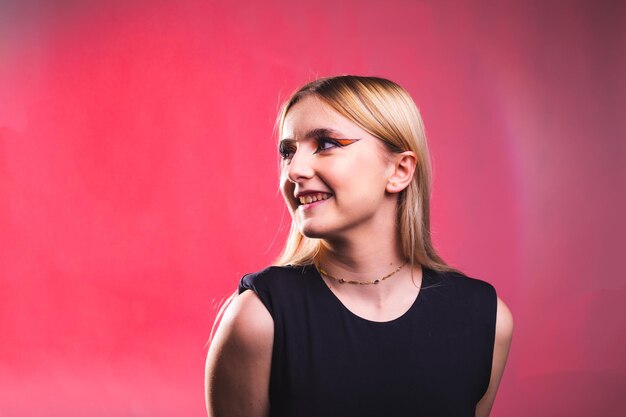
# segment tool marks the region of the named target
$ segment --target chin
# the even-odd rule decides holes
[[[312,224],[300,224],[298,229],[300,233],[304,236],[308,238],[317,239],[323,239],[329,235],[329,231],[327,228],[314,225]]]
[[[303,229],[301,227],[300,232],[303,236],[304,236],[308,238],[317,239],[323,239],[323,238],[328,235],[322,231],[307,228]]]

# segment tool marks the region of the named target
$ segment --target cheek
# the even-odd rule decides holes
[[[384,167],[376,160],[374,160],[370,157],[361,157],[363,158],[356,159],[349,164],[342,166],[340,172],[339,170],[335,171],[334,179],[338,179],[342,182],[349,183],[351,187],[361,188],[363,187],[371,189],[373,191],[378,188],[381,184],[386,182],[386,173]]]
[[[282,195],[285,201],[291,210],[291,202],[292,202],[295,185],[287,179],[286,175],[281,175],[279,187]]]

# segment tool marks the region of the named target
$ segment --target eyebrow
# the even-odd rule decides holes
[[[329,128],[318,128],[310,130],[306,133],[304,137],[305,139],[312,138],[318,138],[335,135],[344,136],[339,132]],[[292,138],[284,138],[279,142],[298,141]]]

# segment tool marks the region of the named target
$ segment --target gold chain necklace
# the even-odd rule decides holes
[[[383,277],[379,279],[372,281],[366,281],[344,280],[345,279],[335,277],[331,275],[320,266],[316,264],[318,271],[323,275],[336,281],[341,284],[348,283],[348,284],[369,285],[376,284],[389,278],[395,274],[406,265],[406,261],[404,264],[400,265],[397,269]]]

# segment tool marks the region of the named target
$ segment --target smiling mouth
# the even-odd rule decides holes
[[[300,196],[298,199],[299,206],[305,206],[309,204],[311,204],[315,202],[326,200],[331,197],[332,197],[332,194],[328,193],[316,193],[314,194],[309,194],[305,196]]]

